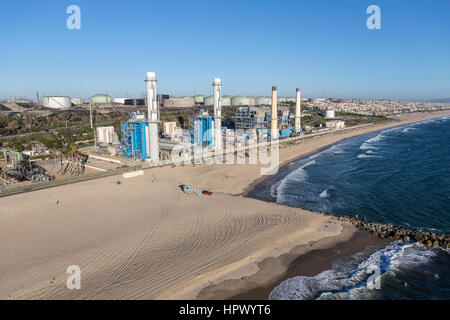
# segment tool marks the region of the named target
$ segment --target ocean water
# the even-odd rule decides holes
[[[349,138],[307,158],[301,159],[290,165],[270,187],[268,193],[271,200],[287,205],[314,210],[359,217],[378,222],[450,233],[450,117],[446,117],[388,129],[366,135]],[[450,299],[450,251],[437,248],[427,248],[418,244],[391,243],[388,247],[373,253],[366,252],[335,262],[332,269],[313,277],[297,277],[284,282],[271,293],[270,299]],[[372,281],[376,277],[380,288],[371,289],[367,287],[368,280]]]

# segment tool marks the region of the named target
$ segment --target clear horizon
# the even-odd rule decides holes
[[[27,1],[21,2],[6,0],[0,4],[3,47],[0,53],[3,62],[0,80],[0,101],[10,97],[35,99],[37,95],[63,95],[86,98],[102,92],[117,97],[145,95],[145,71],[156,71],[158,79],[158,92],[177,96],[212,95],[212,80],[215,76],[223,79],[223,95],[269,96],[272,85],[277,85],[280,96],[295,96],[295,88],[300,87],[304,97],[328,97],[350,99],[360,99],[424,101],[450,98],[450,42],[450,1],[378,1],[374,2],[351,0],[341,3],[334,1],[238,1],[218,2],[196,1],[168,1],[161,3],[138,1],[119,2],[89,1]],[[376,3],[381,9],[381,30],[370,30],[366,27],[367,7]],[[67,7],[74,4],[81,8],[81,30],[70,30],[66,27]]]

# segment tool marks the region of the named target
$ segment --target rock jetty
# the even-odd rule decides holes
[[[338,221],[350,223],[359,229],[368,232],[377,237],[384,239],[393,241],[397,240],[409,243],[410,242],[416,242],[421,243],[429,247],[435,247],[439,246],[445,249],[450,249],[450,234],[436,233],[428,230],[407,228],[403,227],[369,221],[365,219],[336,215],[321,212],[324,214],[330,215],[336,218]]]

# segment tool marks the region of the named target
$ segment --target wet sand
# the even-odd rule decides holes
[[[338,259],[350,256],[356,253],[367,250],[372,251],[385,247],[388,242],[375,237],[366,232],[358,231],[354,232],[350,226],[346,226],[347,229],[351,229],[349,233],[342,233],[335,237],[322,239],[316,242],[312,242],[306,245],[296,247],[289,252],[276,258],[269,258],[263,261],[258,264],[259,271],[251,276],[236,280],[229,280],[217,285],[205,288],[197,297],[197,299],[257,300],[267,300],[272,290],[285,280],[298,276],[314,276],[324,271],[331,269],[332,263]]]

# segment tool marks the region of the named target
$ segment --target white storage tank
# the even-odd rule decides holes
[[[252,96],[248,96],[249,104],[247,105],[252,106],[254,106],[256,103],[256,97]]]
[[[112,97],[106,94],[98,94],[91,97],[91,103],[94,104],[102,105],[111,104],[112,102]]]
[[[77,105],[81,105],[83,104],[83,100],[80,98],[72,98],[71,101],[72,105],[79,106]]]
[[[296,98],[294,97],[290,97],[286,98],[286,103],[296,103]]]
[[[112,102],[116,104],[125,104],[125,102],[126,98],[113,98]]]
[[[271,97],[264,97],[260,96],[255,99],[255,105],[270,105],[272,104],[272,100]]]
[[[56,109],[70,108],[72,104],[71,99],[71,97],[67,96],[46,96],[42,98],[42,100],[43,106],[47,108]]]
[[[234,96],[236,97],[232,97],[231,102],[232,105],[235,106],[248,106],[249,104],[249,99],[245,97],[239,96]]]
[[[199,104],[203,104],[205,99],[206,98],[202,95],[197,95],[193,97],[195,98],[194,99],[195,103]]]
[[[208,96],[204,98],[204,106],[213,106],[214,104],[214,97],[212,96]]]
[[[329,119],[334,118],[335,118],[335,111],[331,109],[329,109],[325,111],[325,118]]]
[[[231,99],[232,99],[231,96],[222,96],[222,106],[224,107],[228,107],[232,106]]]

